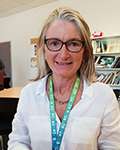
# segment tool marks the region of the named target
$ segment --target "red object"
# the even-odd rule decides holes
[[[98,37],[102,37],[103,36],[103,32],[95,32],[91,35],[95,38]]]

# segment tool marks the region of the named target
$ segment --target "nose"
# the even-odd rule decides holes
[[[70,56],[70,54],[66,47],[66,45],[64,44],[61,49],[60,51],[60,55],[63,60],[67,60]]]

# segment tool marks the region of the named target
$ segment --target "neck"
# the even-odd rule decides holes
[[[54,90],[54,93],[61,94],[62,94],[66,91],[70,92],[77,77],[77,75],[75,75],[71,77],[67,78],[63,77],[60,77],[53,75]]]

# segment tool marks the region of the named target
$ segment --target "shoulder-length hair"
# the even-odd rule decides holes
[[[89,27],[83,18],[78,11],[74,10],[70,8],[63,7],[59,7],[61,8],[56,9],[50,14],[45,23],[41,32],[38,43],[38,52],[37,50],[38,65],[39,73],[35,80],[37,80],[43,77],[49,73],[52,72],[47,63],[44,56],[45,51],[44,50],[44,39],[47,31],[50,26],[54,21],[59,19],[62,20],[67,21],[73,23],[76,27],[79,33],[81,38],[84,42],[84,48],[83,59],[80,67],[78,71],[83,78],[87,81],[91,83],[92,82],[95,80],[95,68],[94,61],[93,50],[90,36],[91,36],[90,32]]]

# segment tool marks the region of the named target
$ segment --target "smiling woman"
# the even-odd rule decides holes
[[[23,88],[18,105],[17,112],[13,121],[13,130],[9,137],[8,150],[63,150],[110,150],[114,149],[116,150],[120,149],[120,113],[119,106],[113,91],[109,86],[95,81],[95,70],[93,52],[89,28],[87,24],[80,14],[80,13],[72,9],[63,7],[54,10],[50,15],[46,21],[39,38],[37,55],[39,70],[39,74],[35,82],[29,84]]]

